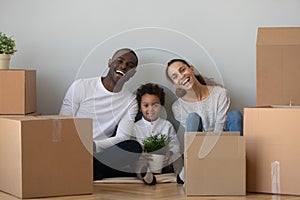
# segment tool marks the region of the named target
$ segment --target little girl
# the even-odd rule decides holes
[[[150,83],[142,85],[138,88],[136,98],[139,108],[139,110],[142,114],[142,118],[135,123],[133,137],[143,146],[143,140],[152,135],[157,135],[162,134],[167,136],[169,144],[169,151],[165,154],[164,164],[172,163],[176,158],[180,157],[180,148],[176,133],[174,128],[172,124],[168,121],[160,117],[161,112],[165,101],[165,94],[163,89],[155,84]],[[147,160],[152,159],[150,154],[143,152],[143,153],[137,166],[139,172],[143,173],[138,173],[138,177],[143,180],[145,184],[153,185],[156,183],[156,179],[154,175],[149,170],[147,166]]]

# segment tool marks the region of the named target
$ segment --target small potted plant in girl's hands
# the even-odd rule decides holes
[[[167,136],[165,135],[159,134],[157,135],[153,135],[148,137],[143,140],[144,151],[147,153],[150,153],[152,156],[152,160],[148,160],[148,163],[150,171],[154,173],[161,173],[163,166],[164,157],[168,150],[168,146],[169,142]]]
[[[9,69],[10,60],[12,55],[17,51],[15,48],[15,40],[1,32],[0,33],[0,69]]]

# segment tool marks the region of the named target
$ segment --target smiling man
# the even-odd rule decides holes
[[[136,54],[132,49],[124,48],[116,51],[108,62],[109,71],[105,76],[85,79],[80,79],[73,82],[66,94],[60,111],[60,115],[65,115],[78,117],[93,118],[93,124],[94,158],[94,180],[99,180],[106,177],[124,176],[135,172],[129,166],[139,158],[142,148],[138,142],[129,139],[134,123],[134,119],[138,111],[138,107],[134,95],[123,86],[135,74],[138,63],[138,58]]]

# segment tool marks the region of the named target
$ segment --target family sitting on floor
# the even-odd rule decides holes
[[[67,91],[60,110],[60,115],[66,115],[93,119],[94,163],[94,180],[99,180],[110,177],[136,176],[142,180],[145,184],[152,185],[156,184],[155,174],[148,168],[148,161],[152,159],[152,155],[144,149],[143,142],[147,137],[155,135],[164,135],[169,145],[164,157],[164,167],[182,159],[183,145],[179,142],[177,134],[171,122],[159,116],[164,105],[165,99],[165,93],[163,88],[157,84],[149,83],[140,86],[134,94],[123,86],[135,73],[138,63],[138,57],[132,49],[123,48],[116,51],[108,62],[108,72],[105,76],[75,80]],[[178,58],[169,61],[166,67],[166,76],[176,87],[180,94],[178,98],[172,105],[172,111],[175,118],[184,128],[186,132],[199,131],[211,132],[230,131],[239,131],[242,136],[242,114],[236,110],[229,112],[230,99],[226,90],[219,86],[207,85],[202,76],[195,73],[194,67],[184,60]],[[178,184],[184,184],[184,170],[182,165],[173,165]]]

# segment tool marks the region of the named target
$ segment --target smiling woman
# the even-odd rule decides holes
[[[226,89],[218,86],[207,85],[202,77],[195,75],[193,66],[190,66],[185,60],[179,59],[174,59],[169,61],[166,72],[167,72],[167,76],[176,87],[184,91],[180,98],[173,103],[172,108],[175,119],[184,127],[186,132],[212,132],[233,131],[239,131],[242,136],[243,121],[242,114],[236,110],[232,111],[228,114],[230,103],[230,99]],[[183,182],[180,179],[184,179],[183,170],[177,182]]]
[[[190,123],[186,121],[189,117],[189,113],[195,113],[191,115],[197,114],[201,118],[197,126],[195,131],[212,131],[219,132],[225,130],[223,129],[232,127],[227,124],[225,128],[226,117],[229,110],[230,104],[230,99],[226,89],[218,86],[207,85],[205,81],[201,75],[195,75],[194,71],[194,67],[188,64],[185,60],[179,59],[173,59],[168,63],[167,72],[167,76],[175,86],[185,92],[178,100],[174,102],[172,108],[175,118],[185,127],[188,132],[194,130],[195,126],[189,127]],[[236,131],[241,131],[241,127],[235,127],[239,129]]]

